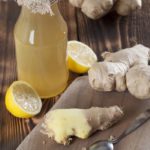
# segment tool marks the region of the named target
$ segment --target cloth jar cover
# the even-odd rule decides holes
[[[53,14],[52,10],[51,9],[51,5],[52,5],[57,2],[59,1],[57,0],[16,0],[18,4],[22,6],[26,6],[27,8],[31,9],[33,13],[37,13],[44,14],[48,13]]]

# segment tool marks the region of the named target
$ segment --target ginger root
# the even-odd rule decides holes
[[[92,133],[98,130],[104,130],[108,128],[118,121],[123,117],[123,111],[117,106],[113,106],[109,108],[105,108],[93,107],[89,109],[59,109],[51,111],[45,116],[44,124],[42,126],[44,130],[44,134],[47,134],[50,138],[54,139],[57,143],[64,144],[64,145],[69,144],[72,136],[75,136],[79,138],[84,139],[88,138]]]
[[[126,86],[125,82],[124,77],[128,69],[128,66],[122,63],[103,62],[102,62],[98,62],[97,64],[96,62],[88,72],[89,80],[89,82],[92,88],[98,91],[111,91],[115,89],[115,87],[117,91],[124,91],[126,90]],[[115,84],[116,83],[118,84]]]
[[[128,66],[129,67],[133,66],[134,65],[143,64],[148,65],[148,61],[150,56],[150,50],[149,48],[144,46],[144,45],[139,44],[134,46],[133,47],[124,49],[116,52],[110,53],[112,52],[106,52],[102,53],[102,58],[103,56],[104,61],[113,62],[117,62],[117,63],[119,62],[124,64]]]
[[[97,19],[102,17],[108,13],[112,8],[114,4],[114,1],[116,0],[84,0],[81,7],[82,12],[85,14],[90,18]]]
[[[108,13],[112,10],[114,10],[120,15],[125,16],[129,14],[131,12],[142,7],[142,0],[69,0],[70,2],[73,6],[81,8],[82,12],[88,16],[89,18],[93,19],[97,19],[102,17]]]
[[[115,3],[115,8],[114,8],[119,15],[123,16],[127,16],[128,15],[133,11],[137,9],[141,9],[142,5],[142,0],[117,0],[116,5]]]
[[[80,7],[79,8],[81,7],[84,0],[69,0],[72,5],[76,7]]]
[[[135,66],[130,69],[129,70],[126,75],[127,86],[130,93],[134,96],[139,99],[146,99],[150,98],[150,66],[141,65],[137,65]]]
[[[144,46],[139,44],[131,48],[128,48],[114,53],[106,52],[103,53],[102,56],[104,58],[104,62],[101,62],[94,64],[88,72],[89,78],[89,82],[92,88],[99,91],[111,91],[115,89],[120,92],[126,90],[126,74],[130,67],[141,64],[146,65],[148,65],[148,61],[150,56],[150,49]]]

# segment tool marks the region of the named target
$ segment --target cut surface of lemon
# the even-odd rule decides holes
[[[85,44],[81,42],[75,41],[69,41],[67,47],[67,61],[69,69],[74,72],[79,73],[86,73],[97,60],[97,56],[96,55],[90,47]]]
[[[23,81],[16,81],[11,84],[11,85],[8,89],[6,93],[5,100],[5,104],[7,109],[10,113],[16,117],[23,118],[29,118],[37,114],[41,111],[42,105],[41,99],[40,98],[34,89],[27,83]]]

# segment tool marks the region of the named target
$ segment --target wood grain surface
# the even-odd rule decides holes
[[[18,150],[81,150],[91,144],[97,141],[98,140],[102,140],[109,139],[110,136],[114,136],[117,137],[121,134],[124,129],[126,129],[135,118],[137,116],[142,112],[147,109],[150,108],[150,100],[142,101],[137,99],[132,96],[127,92],[121,92],[123,93],[115,92],[97,92],[90,87],[87,76],[83,77],[81,77],[76,79],[69,87],[52,109],[52,110],[62,108],[89,108],[93,106],[106,107],[117,105],[123,108],[125,115],[122,121],[115,125],[111,128],[109,130],[96,132],[94,135],[89,138],[85,140],[77,139],[74,140],[72,144],[68,146],[64,146],[59,144],[56,144],[53,140],[49,139],[47,135],[43,135],[40,131],[42,130],[41,123],[34,128],[32,132],[28,135],[22,143],[17,149]],[[150,121],[146,122],[143,126],[127,137],[118,144],[115,146],[115,150],[150,150],[150,141],[149,143],[150,133],[149,129],[150,127]]]
[[[113,13],[110,14],[99,20],[95,21],[89,19],[81,13],[81,11],[72,7],[68,2],[68,0],[64,0],[59,3],[61,11],[68,25],[69,32],[68,36],[69,40],[78,40],[83,42],[87,44],[92,47],[95,52],[101,61],[101,57],[100,55],[102,51],[107,50],[111,51],[115,51],[122,48],[129,47],[137,43],[141,43],[145,45],[150,47],[150,10],[150,0],[143,0],[143,9],[139,11],[133,12],[130,16],[126,17],[121,17]],[[59,96],[52,98],[48,100],[43,100],[43,109],[39,115],[31,119],[20,119],[16,118],[9,114],[5,107],[4,101],[5,95],[6,90],[13,81],[17,79],[16,71],[15,48],[14,46],[13,31],[14,26],[20,11],[20,9],[15,2],[11,0],[5,3],[0,1],[0,149],[5,150],[15,150],[15,149],[40,120],[45,113],[52,107],[54,103],[58,100]],[[69,83],[79,75],[73,74],[75,73],[70,73],[70,78]],[[132,150],[132,145],[130,149]]]

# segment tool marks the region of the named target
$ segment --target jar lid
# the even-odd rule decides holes
[[[22,6],[26,6],[27,8],[31,9],[33,13],[38,13],[43,14],[50,13],[52,16],[53,14],[51,7],[53,4],[58,2],[58,0],[17,0],[17,3]]]

